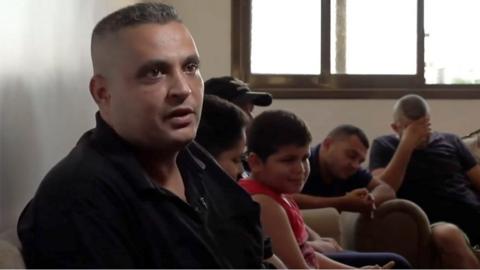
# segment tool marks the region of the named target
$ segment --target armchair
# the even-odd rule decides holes
[[[16,230],[12,229],[7,231],[0,233],[0,269],[11,268],[9,269],[25,268],[24,261],[21,252],[21,245],[16,234]]]
[[[332,213],[332,209],[327,210],[323,209],[302,210],[306,224],[323,236],[327,236],[335,238],[346,249],[368,252],[394,252],[403,256],[411,263],[414,268],[429,268],[438,266],[438,260],[435,256],[434,248],[431,242],[431,232],[428,219],[425,213],[415,204],[409,201],[401,199],[395,199],[384,203],[376,210],[373,220],[369,215],[364,215],[352,212]],[[327,225],[321,226],[317,223],[321,223],[328,220]],[[330,226],[338,226],[338,230],[330,228]],[[331,221],[330,218],[337,218],[337,221]]]

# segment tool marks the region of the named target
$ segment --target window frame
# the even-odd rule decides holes
[[[252,74],[250,70],[251,18],[251,0],[232,0],[232,42],[231,69],[232,75],[248,83],[252,88],[270,92],[277,98],[369,98],[373,99],[396,98],[409,93],[419,94],[427,98],[453,99],[480,98],[480,84],[425,84],[424,73],[424,0],[417,0],[417,45],[416,74],[408,75],[391,74],[387,75],[330,74],[331,6],[331,0],[322,0],[321,33],[322,46],[321,51],[321,75],[302,75]]]

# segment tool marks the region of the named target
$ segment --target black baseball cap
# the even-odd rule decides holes
[[[205,89],[205,94],[214,95],[227,100],[233,103],[237,103],[248,101],[255,105],[260,106],[269,106],[272,102],[272,98],[271,94],[264,92],[255,92],[251,91],[248,85],[244,82],[234,77],[230,76],[225,76],[221,77],[215,77],[208,80],[204,83]]]

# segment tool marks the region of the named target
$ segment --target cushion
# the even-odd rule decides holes
[[[463,143],[464,143],[471,152],[475,158],[478,164],[479,162],[480,164],[480,134],[475,134],[468,137],[462,138]]]

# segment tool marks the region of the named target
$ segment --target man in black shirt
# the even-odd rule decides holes
[[[47,174],[34,197],[24,210],[19,220],[18,229],[27,267],[47,268],[260,268],[262,259],[262,237],[259,219],[259,208],[242,189],[235,184],[200,147],[193,143],[200,115],[203,95],[203,82],[199,69],[199,56],[194,42],[187,28],[183,25],[172,7],[158,3],[140,3],[114,12],[100,21],[93,31],[91,47],[94,74],[90,82],[90,91],[99,108],[96,118],[97,124],[94,129],[84,134],[72,151]]]
[[[472,244],[480,244],[480,167],[476,162],[472,155],[458,137],[452,134],[430,131],[430,115],[429,106],[423,98],[417,95],[406,95],[395,103],[392,127],[397,134],[382,136],[374,140],[370,154],[370,168],[373,174],[383,179],[396,191],[398,197],[411,200],[419,205],[425,212],[431,222],[449,222],[455,224],[467,234]],[[463,237],[456,237],[457,241],[450,240],[442,245],[445,249],[442,253],[446,260],[448,256],[454,262],[473,262],[470,264],[451,266],[457,268],[479,268],[480,264],[476,262],[471,252],[461,252],[465,247]],[[445,239],[434,235],[443,230],[433,230],[434,239]],[[449,231],[455,235],[460,235],[453,229]],[[455,228],[452,224],[448,226]]]

